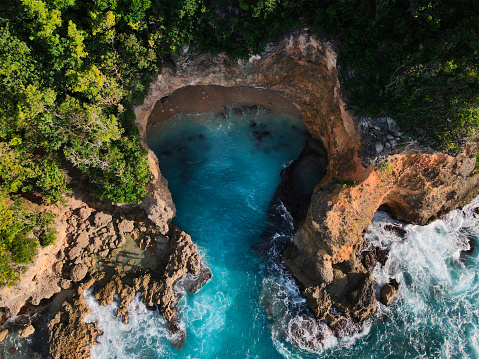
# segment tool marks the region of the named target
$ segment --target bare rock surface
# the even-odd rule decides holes
[[[119,223],[118,224],[118,228],[119,232],[123,234],[126,233],[131,233],[134,229],[135,225],[134,221],[131,221],[124,219]]]
[[[85,277],[88,271],[88,267],[83,263],[79,263],[74,265],[71,271],[71,280],[75,282],[80,281]]]
[[[306,34],[299,34],[283,40],[264,53],[244,61],[230,58],[222,53],[216,56],[188,53],[179,57],[174,68],[165,68],[152,84],[150,93],[143,106],[137,108],[137,122],[145,144],[148,131],[159,121],[181,112],[192,113],[221,110],[228,105],[259,105],[265,108],[301,116],[313,139],[323,144],[327,160],[326,172],[316,185],[309,202],[302,203],[297,208],[308,208],[297,222],[298,227],[293,243],[284,253],[283,257],[287,266],[302,285],[304,295],[318,319],[329,320],[328,310],[337,310],[359,323],[376,311],[376,301],[371,274],[361,262],[360,254],[363,249],[362,231],[370,224],[374,213],[380,207],[385,208],[400,220],[420,224],[426,224],[453,209],[466,204],[478,194],[479,176],[475,176],[475,145],[471,145],[462,153],[455,157],[426,150],[403,136],[392,118],[376,118],[352,119],[341,97],[336,65],[336,55],[329,45]]]
[[[34,333],[35,332],[35,328],[31,325],[27,325],[29,326],[23,328],[18,331],[18,337],[20,338],[24,338],[28,337]]]
[[[101,305],[107,305],[113,302],[116,294],[119,298],[117,317],[123,316],[124,320],[128,322],[128,305],[139,291],[142,295],[145,304],[149,307],[157,306],[160,312],[168,322],[172,332],[180,334],[175,336],[178,340],[174,345],[182,347],[185,336],[185,332],[179,326],[178,317],[176,307],[180,294],[175,288],[179,280],[188,274],[192,279],[190,286],[186,290],[193,293],[211,277],[210,271],[203,264],[196,246],[191,242],[191,237],[173,225],[168,233],[168,248],[164,260],[158,260],[155,265],[126,272],[115,267],[111,273],[102,270],[98,270],[92,273],[91,279],[81,284],[72,298],[65,303],[60,311],[48,325],[50,350],[54,358],[88,358],[90,354],[89,350],[101,333],[94,324],[84,322],[86,315],[90,312],[85,302],[83,292],[92,286],[96,289],[93,293]],[[75,345],[79,340],[83,344],[79,346]]]
[[[380,299],[383,304],[387,306],[388,306],[396,299],[400,285],[395,279],[391,279],[390,282],[381,288],[380,295]]]
[[[90,349],[97,341],[97,339],[101,332],[94,323],[85,323],[85,317],[89,314],[89,310],[84,298],[83,292],[91,286],[94,279],[81,284],[74,295],[63,303],[61,310],[48,324],[50,352],[54,358],[70,358],[85,359],[90,357]]]

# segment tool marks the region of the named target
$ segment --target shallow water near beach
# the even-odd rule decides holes
[[[130,305],[129,325],[121,323],[115,318],[116,302],[106,307],[99,306],[91,292],[86,292],[86,300],[93,312],[87,319],[96,322],[104,333],[99,344],[92,349],[92,358],[417,358],[475,358],[479,356],[479,260],[477,252],[461,257],[460,251],[468,248],[470,240],[476,241],[479,234],[479,222],[473,209],[479,205],[478,199],[462,211],[454,211],[444,219],[425,227],[398,224],[407,232],[402,236],[384,229],[384,224],[395,221],[384,213],[378,212],[366,235],[367,242],[391,249],[388,263],[373,270],[379,287],[395,276],[401,284],[398,299],[390,308],[379,305],[379,311],[357,336],[340,339],[335,338],[326,327],[314,321],[292,277],[281,264],[280,252],[292,239],[292,220],[281,202],[272,199],[280,179],[280,171],[299,155],[306,142],[307,134],[303,124],[296,119],[276,113],[228,111],[223,114],[177,116],[152,128],[149,133],[149,144],[158,156],[162,173],[167,178],[177,210],[175,223],[192,236],[214,276],[198,293],[183,296],[179,304],[180,317],[187,334],[185,346],[180,351],[174,348],[164,320],[157,312],[146,309],[139,295]]]

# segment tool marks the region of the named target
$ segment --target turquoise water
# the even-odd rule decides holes
[[[183,296],[179,304],[182,323],[187,333],[186,345],[179,352],[168,342],[171,337],[161,316],[145,308],[139,296],[130,305],[130,324],[119,323],[115,317],[116,303],[101,308],[90,293],[86,292],[86,300],[93,312],[87,320],[96,322],[104,334],[92,351],[92,358],[398,358],[477,358],[479,354],[479,260],[476,252],[469,256],[460,256],[460,251],[468,248],[468,238],[476,241],[479,234],[479,222],[473,209],[479,205],[478,199],[463,211],[454,211],[444,219],[425,227],[403,225],[407,235],[401,237],[384,229],[384,224],[394,221],[384,213],[378,212],[366,235],[367,242],[391,249],[390,257],[384,268],[378,265],[374,270],[378,288],[394,276],[401,284],[398,299],[390,308],[379,305],[378,313],[364,325],[362,332],[352,337],[338,339],[323,325],[312,319],[295,283],[279,260],[281,249],[292,240],[291,218],[279,201],[269,205],[279,181],[281,169],[300,154],[306,140],[305,128],[299,122],[284,116],[260,113],[241,114],[229,112],[224,119],[213,113],[209,117],[191,116],[177,117],[159,126],[151,134],[149,144],[158,155],[162,172],[168,180],[178,214],[174,221],[191,235],[213,273],[213,278],[196,294]]]

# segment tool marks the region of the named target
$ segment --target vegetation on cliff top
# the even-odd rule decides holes
[[[338,46],[342,81],[348,93],[349,105],[361,113],[393,116],[404,129],[417,136],[430,138],[442,149],[458,149],[469,136],[474,135],[479,127],[479,51],[478,32],[479,2],[471,0],[458,0],[451,4],[438,0],[234,0],[12,0],[0,3],[0,167],[0,284],[5,284],[14,263],[31,262],[41,233],[50,233],[51,218],[41,218],[16,198],[34,193],[47,201],[57,201],[67,189],[66,172],[79,170],[90,183],[93,194],[115,202],[138,202],[145,193],[145,186],[150,178],[146,155],[139,141],[138,131],[133,123],[132,106],[141,102],[151,75],[156,72],[188,43],[201,51],[214,52],[225,51],[233,55],[243,56],[260,51],[268,42],[277,40],[296,26],[310,26],[319,36],[333,39]]]

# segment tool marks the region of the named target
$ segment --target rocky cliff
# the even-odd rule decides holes
[[[379,119],[378,124],[362,119],[353,119],[341,98],[336,65],[336,55],[329,45],[303,34],[289,38],[274,46],[269,46],[270,51],[252,57],[247,61],[233,60],[224,55],[210,56],[199,54],[186,54],[176,60],[176,67],[164,69],[153,84],[149,104],[152,114],[138,123],[143,136],[147,135],[148,127],[179,112],[194,113],[220,109],[228,104],[257,105],[301,116],[313,140],[321,144],[321,158],[312,159],[306,152],[300,167],[307,162],[326,167],[326,171],[317,168],[318,182],[310,201],[292,199],[293,206],[301,212],[295,220],[297,228],[293,244],[284,252],[284,260],[302,286],[304,294],[318,319],[336,320],[329,314],[334,307],[345,316],[360,322],[376,311],[376,300],[371,273],[360,262],[360,253],[363,248],[362,232],[369,224],[375,211],[383,207],[398,218],[414,223],[424,224],[451,210],[469,202],[478,192],[479,176],[475,176],[475,160],[472,156],[474,145],[470,145],[465,152],[455,157],[440,153],[426,154],[416,146],[409,146],[391,119]],[[283,190],[292,190],[290,185],[283,183]],[[388,142],[380,142],[383,136]]]
[[[371,275],[361,262],[359,257],[363,246],[362,232],[369,224],[375,211],[382,206],[400,219],[415,223],[423,224],[471,200],[478,192],[479,176],[475,176],[475,145],[471,145],[461,154],[455,157],[440,153],[423,153],[397,141],[400,135],[390,121],[383,121],[393,135],[388,143],[373,143],[361,128],[366,125],[350,117],[341,98],[336,66],[336,56],[330,46],[305,33],[290,37],[247,61],[232,59],[225,55],[186,54],[176,59],[174,67],[165,68],[152,83],[149,95],[142,106],[136,108],[137,122],[144,146],[148,151],[153,180],[149,185],[148,193],[140,208],[104,207],[72,196],[66,208],[48,209],[58,213],[59,238],[56,244],[40,252],[34,266],[26,272],[18,286],[0,291],[0,305],[4,312],[4,319],[16,315],[26,302],[35,305],[64,288],[74,288],[74,293],[49,323],[51,351],[55,357],[76,358],[86,357],[99,332],[95,325],[82,322],[88,311],[82,297],[83,291],[96,283],[96,294],[103,305],[111,302],[114,294],[120,294],[120,314],[126,314],[126,305],[136,291],[142,291],[147,305],[157,304],[174,331],[176,323],[174,285],[186,272],[196,276],[189,289],[193,291],[210,277],[190,237],[172,225],[175,210],[166,179],[161,175],[156,157],[146,144],[149,128],[159,121],[180,112],[194,113],[221,109],[228,105],[257,105],[299,116],[304,120],[312,139],[295,168],[311,168],[319,182],[311,192],[301,194],[301,199],[291,202],[298,212],[295,222],[297,229],[292,245],[283,253],[285,262],[299,282],[311,308],[318,319],[326,319],[333,327],[338,320],[335,309],[359,323],[376,310],[376,299]],[[91,270],[96,259],[108,257],[124,244],[124,236],[129,233],[138,241],[140,235],[149,238],[148,244],[163,244],[161,258],[156,265],[128,270],[118,269],[110,273]],[[285,180],[283,190],[295,196],[295,180]],[[285,170],[284,179],[290,175]],[[381,152],[381,161],[376,157]]]

